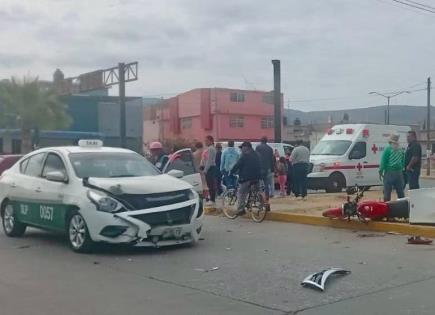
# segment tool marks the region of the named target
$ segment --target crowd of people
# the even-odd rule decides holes
[[[225,188],[237,188],[240,201],[239,210],[243,212],[244,202],[249,191],[250,182],[261,181],[263,185],[266,204],[268,208],[269,199],[275,196],[275,177],[279,180],[280,196],[289,196],[292,192],[295,197],[305,200],[307,195],[307,177],[309,165],[309,151],[300,141],[291,153],[281,156],[269,146],[267,137],[263,137],[258,145],[254,148],[251,142],[243,142],[240,147],[236,149],[234,141],[228,141],[224,150],[221,142],[216,144],[212,136],[207,136],[204,142],[198,142],[194,143],[193,161],[196,169],[200,171],[205,194],[211,208],[215,206],[216,198],[222,194]],[[151,162],[158,168],[162,170],[168,159],[160,142],[154,142],[150,144]]]
[[[263,137],[258,145],[254,148],[251,142],[245,141],[236,149],[234,141],[228,141],[224,150],[221,143],[214,143],[213,136],[207,136],[204,143],[198,142],[194,145],[195,149],[193,154],[196,167],[201,171],[203,182],[203,187],[208,199],[210,208],[215,206],[216,198],[222,194],[225,188],[237,188],[240,212],[244,212],[244,202],[248,194],[250,185],[254,182],[263,182],[266,207],[269,208],[269,199],[275,196],[275,177],[277,176],[280,188],[280,196],[291,195],[292,191],[295,197],[305,200],[307,195],[307,177],[309,166],[309,150],[299,142],[292,152],[279,157],[268,143],[267,137]]]

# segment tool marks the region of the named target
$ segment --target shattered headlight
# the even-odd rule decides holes
[[[119,202],[113,198],[106,195],[101,194],[94,191],[89,190],[87,194],[87,195],[91,202],[95,204],[98,211],[108,212],[112,213],[117,212],[123,209],[123,205]]]
[[[198,196],[198,194],[195,190],[191,189],[190,189],[188,194],[189,200],[192,200],[197,198]]]

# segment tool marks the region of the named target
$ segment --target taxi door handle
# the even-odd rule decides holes
[[[41,188],[39,187],[35,189],[35,192],[41,192]]]
[[[367,164],[368,164],[368,161],[365,161],[362,163]]]
[[[13,183],[9,186],[12,188],[16,188],[18,186],[14,183]]]

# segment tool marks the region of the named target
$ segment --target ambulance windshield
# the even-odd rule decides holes
[[[352,142],[347,140],[323,140],[325,141],[320,141],[315,147],[312,152],[311,155],[333,155],[340,156],[346,153]]]

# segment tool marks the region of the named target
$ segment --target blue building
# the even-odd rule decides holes
[[[41,147],[67,145],[75,145],[79,139],[99,138],[103,140],[106,146],[120,146],[120,122],[119,117],[120,109],[118,97],[103,95],[72,95],[63,97],[63,100],[67,105],[67,111],[73,122],[67,130],[55,131],[48,131],[42,130],[34,134],[34,146]],[[126,97],[126,114],[127,128],[126,132],[127,140],[127,147],[138,152],[142,152],[143,122],[143,101],[141,97]],[[4,129],[0,129],[0,154],[11,153],[21,153],[21,139],[19,130]]]

